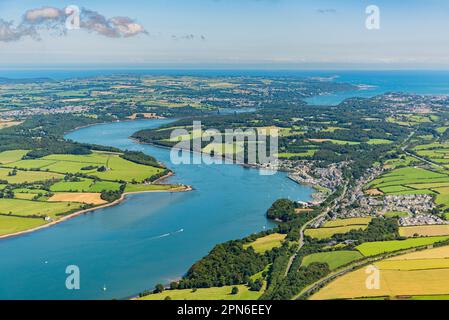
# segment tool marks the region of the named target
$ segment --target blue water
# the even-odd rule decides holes
[[[428,95],[431,94],[449,94],[449,71],[338,71],[334,72],[322,72],[314,75],[326,77],[337,76],[333,81],[348,83],[356,85],[367,85],[371,87],[359,91],[340,92],[335,94],[319,96],[305,99],[309,104],[320,105],[336,105],[348,98],[353,97],[362,97],[367,98],[388,92],[399,92]]]
[[[273,226],[265,217],[265,212],[276,199],[286,197],[297,200],[309,200],[312,189],[295,184],[282,173],[271,176],[261,176],[257,170],[243,168],[237,165],[170,165],[169,150],[146,145],[139,145],[127,138],[133,133],[144,128],[153,128],[165,123],[167,120],[140,120],[93,126],[70,133],[66,137],[78,141],[113,146],[123,149],[140,150],[152,155],[164,162],[177,173],[168,182],[175,183],[180,182],[194,186],[195,191],[186,193],[140,194],[131,196],[122,204],[72,219],[59,225],[17,238],[0,241],[0,299],[100,299],[123,298],[153,287],[158,283],[167,283],[182,276],[192,264],[210,251],[215,244],[228,240],[240,238]],[[70,291],[65,288],[65,270],[68,265],[78,265],[81,272],[81,291]]]

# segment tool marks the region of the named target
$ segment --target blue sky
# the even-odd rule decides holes
[[[148,32],[128,37],[110,37],[82,29],[69,31],[63,36],[53,31],[39,30],[40,41],[24,36],[12,41],[0,41],[0,66],[6,66],[95,64],[100,65],[189,65],[204,66],[213,65],[326,68],[350,66],[380,68],[449,68],[449,1],[439,0],[388,0],[374,1],[354,0],[148,0],[107,1],[103,0],[87,1],[10,1],[0,0],[0,18],[6,21],[13,21],[16,28],[20,24],[23,15],[27,10],[45,7],[54,7],[62,9],[71,4],[97,12],[107,19],[118,16],[130,17]],[[365,25],[365,8],[371,4],[378,5],[381,15],[380,30],[366,30]]]

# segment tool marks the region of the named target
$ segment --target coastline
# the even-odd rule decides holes
[[[273,169],[265,168],[262,166],[258,164],[250,164],[242,162],[239,162],[232,158],[228,156],[222,156],[221,158],[224,163],[224,164],[239,165],[247,169],[253,169],[270,171],[274,172],[274,174],[278,172],[289,172],[284,170],[277,168],[279,169]],[[172,149],[172,147],[167,146],[152,142],[145,142],[131,136],[129,139],[137,143],[137,144],[154,146],[154,147],[166,149]],[[193,150],[185,148],[180,148],[180,150],[186,151],[191,153],[194,154],[200,155],[204,155],[208,156],[209,154],[202,151]]]
[[[144,120],[170,120],[173,118],[168,118],[163,117],[159,118],[149,118],[133,119],[135,120],[129,119],[117,119],[116,121],[108,122],[97,122],[81,126],[71,129],[64,133],[64,135],[66,135],[75,131],[85,128],[87,128],[98,125],[103,125],[112,123],[123,122],[143,121]]]
[[[47,228],[51,227],[59,223],[62,223],[68,220],[84,214],[95,213],[96,210],[111,207],[119,204],[126,200],[127,195],[146,193],[152,193],[183,192],[187,192],[195,189],[190,186],[180,186],[179,188],[175,188],[170,190],[154,190],[131,192],[127,192],[122,194],[120,198],[112,202],[92,208],[87,209],[78,211],[63,217],[56,221],[31,229],[18,232],[11,234],[0,236],[0,240],[9,238],[18,237],[24,235]],[[251,168],[256,169],[264,169],[254,165],[250,165],[242,163],[238,163],[235,161],[231,164],[237,164],[249,169]],[[169,147],[163,146],[156,144],[141,142],[133,138],[128,137],[138,143],[143,144],[153,145],[159,148],[171,149]],[[159,183],[164,180],[176,173],[170,171],[168,174],[160,178],[152,183]],[[138,293],[122,298],[123,299],[134,299],[138,297]],[[207,153],[194,151],[185,149],[186,151],[193,152],[199,154],[203,154],[207,155]],[[97,125],[102,123],[97,123],[93,124],[90,124],[82,127],[89,127]],[[125,120],[121,121],[116,122],[125,122],[136,121],[134,120]],[[105,125],[111,122],[104,122]],[[77,131],[74,129],[70,131]],[[225,157],[222,159],[226,160]]]
[[[38,227],[5,235],[0,235],[0,241],[6,239],[20,236],[41,230],[54,226],[76,217],[82,215],[93,213],[97,210],[115,206],[120,204],[125,201],[128,195],[148,193],[172,193],[189,192],[195,190],[190,186],[181,186],[181,187],[169,190],[152,190],[132,192],[126,192],[122,194],[120,198],[110,203],[108,203],[95,207],[78,211],[71,214],[65,216],[60,219]],[[167,175],[157,180],[168,178],[171,175]]]
[[[194,190],[192,186],[188,186],[184,185],[177,188],[172,189],[168,190],[153,190],[130,192],[126,192],[122,193],[121,197],[113,202],[90,208],[78,211],[62,217],[61,219],[30,229],[12,233],[4,235],[0,235],[0,241],[2,240],[20,236],[31,233],[51,227],[64,222],[68,220],[84,214],[93,213],[97,210],[115,206],[125,201],[128,195],[150,193],[169,193],[188,192]],[[96,123],[90,124],[83,126],[77,127],[65,133],[66,134],[76,131],[80,129],[102,124],[107,124],[111,122],[98,122]],[[156,184],[165,180],[174,175],[174,174],[171,170],[169,173],[163,176],[152,182],[152,184]],[[126,120],[117,120],[117,122],[128,122],[142,120],[150,120],[152,119],[128,119]],[[155,118],[152,120],[167,119],[165,118]],[[134,140],[133,138],[129,137],[130,139]]]

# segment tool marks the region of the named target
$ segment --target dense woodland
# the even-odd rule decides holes
[[[309,150],[317,150],[314,155],[301,157],[301,159],[320,161],[322,165],[345,161],[353,161],[349,174],[356,178],[361,176],[367,168],[372,167],[379,154],[384,154],[394,149],[394,141],[402,141],[411,133],[409,129],[394,123],[386,122],[389,112],[376,106],[372,106],[370,100],[352,99],[337,106],[310,106],[303,103],[291,104],[266,103],[253,113],[238,113],[223,115],[208,115],[200,117],[188,117],[167,125],[161,129],[145,130],[135,133],[133,137],[144,142],[168,146],[173,146],[176,142],[169,139],[173,128],[184,127],[190,129],[194,121],[201,121],[204,130],[212,128],[224,133],[225,129],[240,129],[275,126],[280,128],[279,146],[280,152],[293,153]],[[369,144],[370,139],[390,139],[393,144]],[[351,141],[355,144],[341,144],[324,141],[327,139],[341,141]],[[282,135],[282,128],[289,130],[288,134]],[[209,143],[203,141],[200,146],[204,147]],[[297,126],[297,131],[291,130]],[[325,142],[315,142],[321,139]],[[340,128],[335,131],[331,128]]]
[[[272,257],[256,254],[252,248],[244,249],[242,245],[243,241],[231,241],[226,243],[217,245],[207,256],[196,263],[189,269],[185,277],[179,283],[178,288],[206,288],[210,287],[241,284],[248,283],[251,276],[263,270],[270,261]]]

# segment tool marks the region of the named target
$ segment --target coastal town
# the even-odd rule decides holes
[[[435,215],[431,214],[437,207],[432,196],[423,194],[409,195],[385,195],[368,190],[366,186],[384,173],[385,173],[385,168],[378,166],[367,170],[365,175],[360,178],[350,187],[341,201],[324,217],[314,222],[311,226],[313,228],[319,228],[324,226],[327,221],[334,221],[338,219],[349,219],[354,218],[384,216],[389,214],[387,213],[397,212],[402,214],[398,221],[399,225],[403,227],[411,226],[430,225],[444,225],[449,224],[449,221],[441,218]],[[323,168],[319,167],[315,167],[313,162],[303,161],[281,161],[281,168],[289,173],[289,178],[298,183],[312,186],[316,188],[316,192],[313,195],[313,200],[306,203],[300,201],[300,205],[307,207],[312,207],[320,205],[326,198],[328,194],[336,191],[338,187],[344,184],[342,169],[350,165],[349,161],[337,164],[332,164]]]

